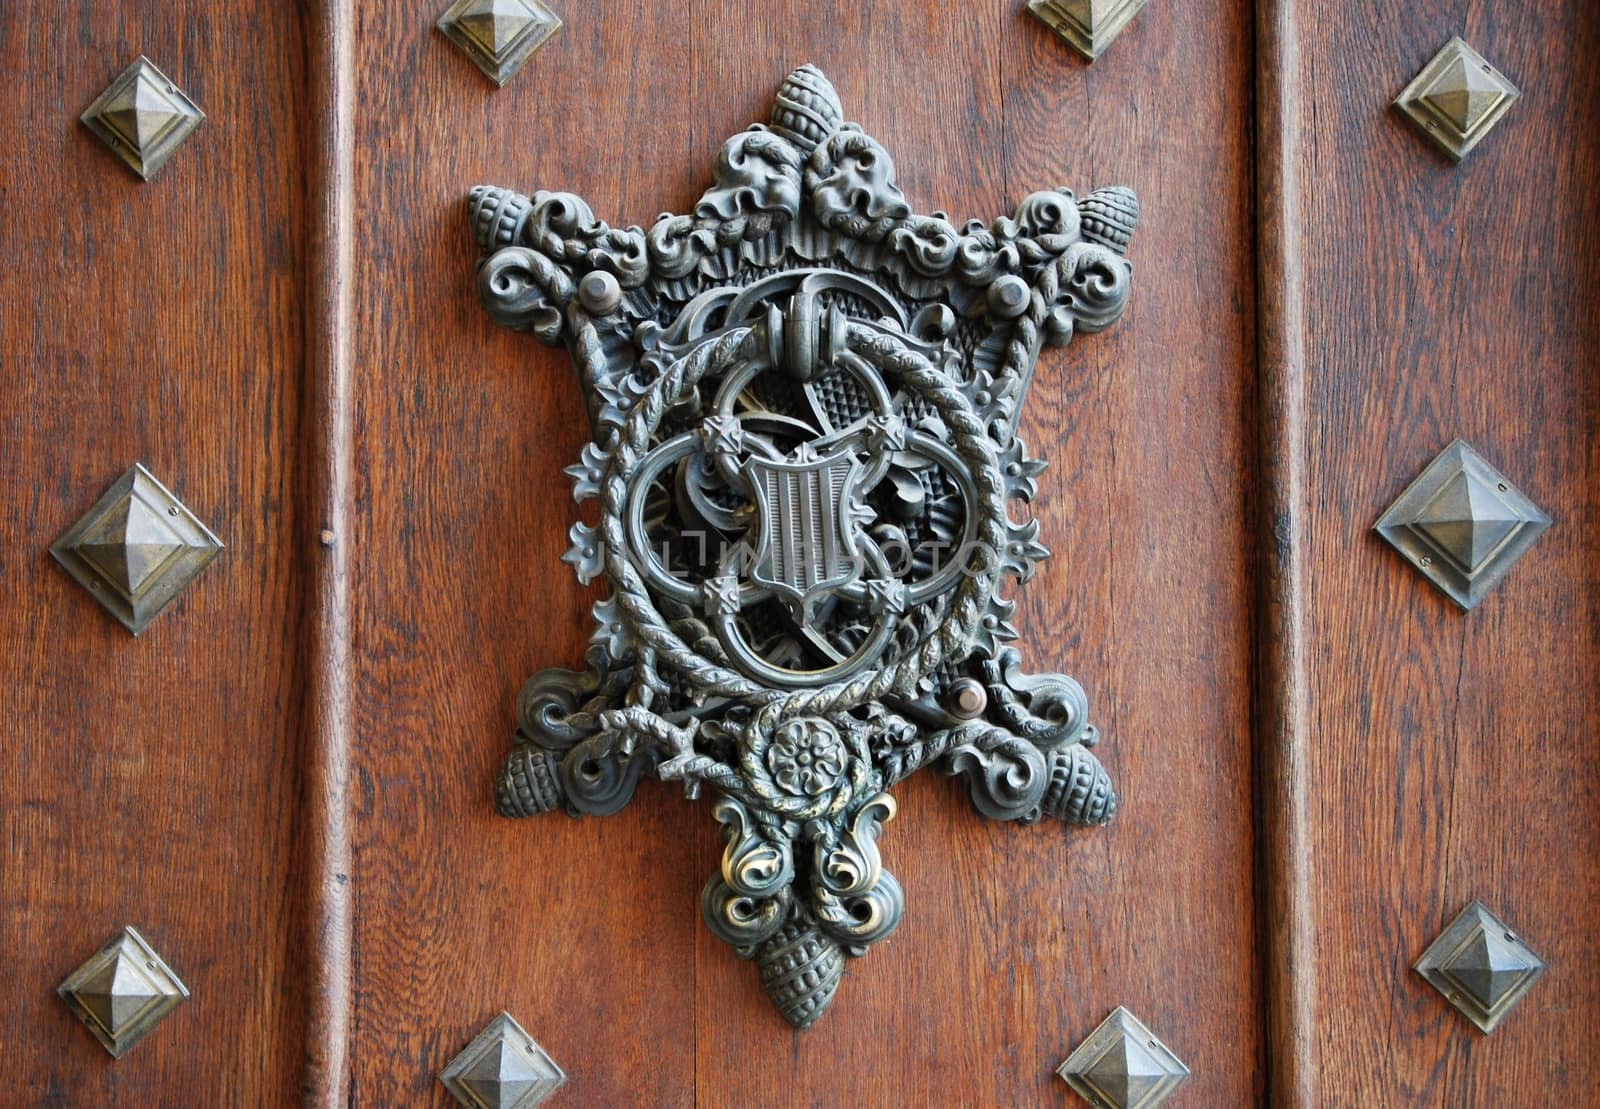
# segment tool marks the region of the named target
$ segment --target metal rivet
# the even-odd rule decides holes
[[[1545,963],[1480,902],[1474,901],[1451,923],[1414,964],[1414,968],[1483,1034],[1491,1033],[1511,1009],[1525,996],[1547,967]]]
[[[125,927],[104,944],[99,951],[63,981],[56,992],[112,1056],[119,1058],[189,996],[189,992],[175,972],[133,927]]]
[[[536,50],[547,42],[562,26],[562,20],[540,0],[457,0],[439,18],[437,27],[498,85],[504,86],[523,66]]]
[[[1089,1104],[1117,1109],[1154,1109],[1167,1099],[1189,1075],[1189,1069],[1125,1007],[1118,1007],[1059,1067],[1057,1073]]]
[[[151,178],[205,118],[204,113],[168,78],[141,54],[85,111],[80,120],[144,180]]]
[[[587,274],[580,280],[578,288],[579,299],[583,306],[591,315],[602,316],[612,312],[621,304],[622,292],[618,279],[607,271],[595,270]]]
[[[951,714],[961,719],[975,719],[983,715],[987,708],[987,694],[982,684],[973,678],[961,678],[950,684],[947,695],[947,706]]]
[[[78,582],[91,590],[104,607],[137,636],[224,547],[220,540],[141,464],[135,463],[50,549],[53,556]]]
[[[995,280],[990,286],[987,293],[987,301],[990,312],[1000,318],[1010,319],[1020,316],[1027,308],[1030,298],[1030,288],[1023,279],[1015,275],[1003,275]]]
[[[1030,0],[1029,11],[1090,62],[1096,60],[1146,4],[1149,0]]]
[[[474,1109],[530,1109],[543,1101],[566,1081],[566,1075],[508,1013],[502,1012],[440,1073],[439,1079],[459,1103]]]
[[[1396,99],[1393,105],[1451,158],[1459,162],[1489,133],[1521,95],[1519,90],[1464,41],[1456,36],[1438,53]]]
[[[1375,524],[1376,531],[1423,570],[1429,580],[1465,609],[1472,609],[1499,581],[1551,523],[1550,518],[1470,446],[1458,439],[1437,456]]]

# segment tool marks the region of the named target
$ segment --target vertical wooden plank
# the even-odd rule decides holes
[[[302,446],[299,395],[304,354],[305,152],[300,140],[305,45],[296,13],[273,2],[48,4],[28,1],[0,7],[0,59],[7,75],[7,155],[1,162],[0,380],[0,593],[0,672],[8,675],[0,801],[6,860],[0,891],[0,961],[8,989],[0,1019],[1,1101],[41,1105],[282,1104],[293,1100],[306,1030],[304,953],[293,880],[294,831],[304,816],[295,771],[303,673],[298,618],[304,606],[293,537],[302,525],[295,461]],[[218,559],[135,641],[50,560],[47,547],[135,460],[142,460],[228,544]],[[115,1063],[55,998],[54,986],[124,923],[138,927],[185,979],[193,998]],[[152,181],[143,184],[78,122],[78,115],[141,50],[194,98],[208,118]]]
[[[1354,1104],[1592,1104],[1600,1045],[1600,978],[1600,792],[1592,769],[1600,707],[1600,594],[1596,360],[1600,353],[1596,104],[1600,18],[1592,4],[1493,5],[1455,0],[1379,10],[1317,0],[1300,4],[1301,100],[1308,174],[1304,199],[1307,349],[1312,427],[1308,618],[1316,653],[1308,782],[1317,864],[1319,974],[1317,1064]],[[1556,524],[1472,613],[1462,613],[1368,531],[1375,518],[1438,451],[1458,435],[1473,443],[1551,514]],[[1410,969],[1412,961],[1470,899],[1481,898],[1549,961],[1552,969],[1491,1037],[1480,1036]],[[1451,167],[1387,106],[1392,97],[1453,34],[1461,34],[1522,87],[1525,96],[1461,167]]]
[[[1012,906],[1026,911],[995,934],[997,960],[1008,947],[1030,951],[1027,1042],[1040,1075],[1121,1003],[1136,1012],[1193,1070],[1179,1099],[1199,1105],[1244,1105],[1259,1097],[1261,1041],[1253,907],[1251,668],[1255,309],[1251,174],[1252,5],[1234,0],[1149,4],[1091,66],[1014,2],[1004,44],[1006,185],[1011,201],[1040,186],[1129,185],[1141,199],[1142,216],[1129,253],[1136,271],[1128,312],[1115,328],[1042,357],[1022,429],[1036,453],[1051,459],[1034,512],[1055,555],[1021,593],[1019,620],[1031,666],[1069,671],[1083,682],[1103,737],[1098,751],[1122,791],[1123,804],[1111,828],[1052,842],[1050,834],[1009,845],[1001,899],[1019,874],[1027,875]],[[1063,1100],[1058,1087],[1039,1082],[1004,1101]]]
[[[478,302],[465,194],[476,183],[578,192],[612,224],[648,223],[660,209],[692,203],[687,173],[690,26],[641,0],[600,5],[554,4],[567,23],[504,89],[497,89],[433,27],[445,0],[360,6],[356,31],[356,172],[352,505],[345,536],[353,602],[356,929],[353,1099],[361,1105],[451,1104],[434,1076],[499,1011],[508,1009],[571,1075],[560,1097],[570,1104],[682,1106],[692,1100],[692,996],[696,897],[703,877],[694,869],[692,830],[705,818],[674,789],[647,783],[629,808],[608,819],[503,820],[493,812],[494,776],[509,749],[515,697],[525,679],[540,668],[580,666],[592,627],[588,610],[598,591],[582,589],[560,559],[578,511],[563,473],[588,437],[581,394],[567,354],[494,326]]]
[[[1257,905],[1265,1004],[1266,1078],[1270,1103],[1287,1107],[1319,1105],[1314,1049],[1317,967],[1314,882],[1306,797],[1309,729],[1305,579],[1307,437],[1305,319],[1307,289],[1302,261],[1301,163],[1306,156],[1301,125],[1299,11],[1297,0],[1260,0],[1256,12],[1256,228],[1258,267],[1257,392],[1260,505],[1257,527],[1260,571],[1256,594],[1259,647],[1254,715],[1260,872]]]
[[[350,491],[351,443],[351,315],[353,239],[353,101],[352,44],[354,13],[350,0],[320,0],[306,8],[309,88],[308,195],[312,205],[307,256],[307,357],[303,423],[307,436],[299,497],[307,512],[295,541],[307,581],[304,650],[307,672],[301,760],[304,778],[299,862],[305,899],[302,926],[307,932],[309,1014],[301,1096],[305,1105],[332,1106],[346,1102],[349,1083],[349,1035],[352,999],[352,930],[350,805],[350,649],[346,515]]]

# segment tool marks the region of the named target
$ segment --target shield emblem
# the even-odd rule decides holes
[[[744,469],[756,496],[758,544],[751,571],[751,580],[769,589],[792,610],[803,625],[808,623],[814,602],[859,579],[862,561],[857,541],[857,487],[863,473],[861,464],[847,448],[824,456],[797,461],[775,461],[758,457],[747,460]]]

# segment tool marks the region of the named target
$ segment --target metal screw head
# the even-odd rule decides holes
[[[595,270],[587,274],[579,281],[578,290],[579,299],[584,308],[592,315],[601,316],[609,314],[621,304],[622,290],[616,277],[607,271]]]
[[[952,683],[948,689],[946,701],[948,711],[957,718],[969,720],[981,717],[987,708],[987,694],[982,684],[973,678],[961,678]]]
[[[990,312],[997,317],[1009,319],[1018,317],[1027,309],[1031,294],[1028,284],[1020,277],[1008,274],[997,278],[990,286],[987,293],[987,301]]]

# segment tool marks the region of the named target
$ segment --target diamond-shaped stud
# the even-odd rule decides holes
[[[1378,520],[1374,529],[1462,608],[1471,609],[1490,591],[1551,523],[1550,518],[1468,444],[1457,439],[1438,456]]]
[[[1091,62],[1096,60],[1149,0],[1029,0],[1029,11],[1052,29],[1055,33]]]
[[[1058,1073],[1076,1093],[1098,1109],[1154,1109],[1165,1101],[1189,1075],[1188,1068],[1127,1009],[1119,1006],[1058,1068]]]
[[[1413,968],[1484,1034],[1490,1033],[1532,987],[1547,966],[1523,941],[1480,902],[1474,901],[1456,918],[1415,963]]]
[[[531,55],[562,27],[561,19],[540,0],[456,0],[438,21],[438,28],[471,58],[482,71],[502,87],[519,71]]]
[[[143,179],[148,181],[204,119],[204,114],[182,90],[143,55],[120,74],[83,114],[80,120]]]
[[[133,927],[125,927],[57,987],[59,996],[113,1057],[120,1057],[190,995],[174,971]]]
[[[509,1014],[502,1012],[439,1075],[440,1080],[460,1103],[473,1109],[528,1109],[539,1104],[566,1081],[565,1074]]]
[[[1518,88],[1461,38],[1455,36],[1394,101],[1397,108],[1456,162],[1464,158],[1488,133],[1521,95]]]
[[[49,549],[58,562],[130,631],[137,635],[221,551],[223,543],[141,464],[135,464]]]

